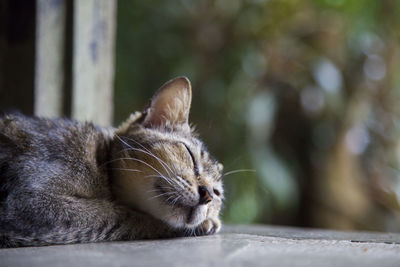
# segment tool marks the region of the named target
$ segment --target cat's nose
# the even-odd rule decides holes
[[[199,186],[198,188],[199,196],[200,196],[199,200],[199,204],[205,204],[209,203],[212,199],[212,197],[209,189],[205,186]]]

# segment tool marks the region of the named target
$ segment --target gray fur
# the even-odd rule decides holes
[[[105,135],[101,129],[89,123],[82,123],[61,119],[53,120],[10,115],[0,119],[0,206],[0,246],[15,246],[60,244],[106,240],[117,240],[152,237],[151,233],[144,232],[142,225],[145,220],[154,221],[150,217],[144,214],[136,214],[124,207],[114,204],[110,190],[107,169],[98,167],[108,160],[111,140],[110,136]]]
[[[211,234],[218,228],[208,220],[189,231],[183,227],[176,227],[140,209],[125,203],[112,189],[114,179],[118,179],[119,173],[111,167],[116,164],[108,164],[118,159],[121,151],[126,148],[116,137],[116,133],[127,136],[147,145],[140,119],[141,115],[125,124],[117,133],[115,129],[102,128],[89,123],[85,123],[64,119],[51,119],[32,117],[26,117],[22,115],[7,115],[0,118],[0,247],[33,246],[87,242],[173,237],[191,234]],[[159,134],[173,132],[166,122],[166,127],[153,130]],[[188,126],[185,131],[176,135],[184,138],[193,138]],[[219,223],[217,217],[221,205],[213,203],[217,205],[212,222]],[[131,130],[140,128],[139,135]],[[213,160],[208,163],[216,166],[217,161]],[[216,169],[207,165],[204,170]],[[204,146],[197,140],[199,146]],[[207,155],[207,160],[212,157]]]

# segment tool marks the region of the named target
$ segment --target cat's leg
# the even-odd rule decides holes
[[[193,228],[182,229],[177,231],[175,231],[175,235],[181,237],[197,236],[212,235],[219,232],[221,230],[222,224],[219,218],[217,217],[215,218],[209,218],[205,220],[197,226]]]
[[[194,229],[193,234],[194,235],[198,236],[205,235],[211,235],[219,232],[222,226],[220,219],[218,217],[216,218],[209,218],[207,219]]]
[[[0,239],[7,240],[9,244],[16,246],[27,246],[89,242],[138,239],[171,237],[179,235],[177,231],[172,229],[164,223],[146,214],[129,210],[124,207],[104,199],[84,199],[84,198],[35,193],[30,195],[25,194],[17,200],[13,201],[13,207],[9,207],[6,221],[2,220]]]

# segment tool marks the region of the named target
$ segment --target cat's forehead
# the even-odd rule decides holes
[[[151,144],[153,148],[160,149],[164,149],[167,147],[177,147],[186,146],[190,148],[199,152],[205,149],[203,142],[197,138],[195,134],[190,131],[178,131],[175,129],[169,129],[171,130],[165,129],[161,130],[157,129],[158,130],[152,129],[146,129],[141,136],[142,141]]]
[[[157,142],[153,142],[153,149],[161,151],[167,151],[168,156],[173,157],[176,155],[180,155],[180,157],[187,158],[193,157],[193,160],[197,163],[200,173],[207,174],[213,177],[217,177],[221,175],[221,171],[219,162],[213,157],[204,144],[201,140],[195,137],[172,136],[167,139],[161,139]]]
[[[170,128],[160,128],[158,129],[146,128],[139,124],[132,128],[130,133],[132,139],[135,139],[146,146],[147,148],[157,152],[157,154],[165,156],[168,159],[178,161],[184,159],[183,163],[187,161],[191,162],[189,155],[192,154],[202,171],[203,171],[214,177],[220,176],[222,168],[218,161],[214,158],[202,141],[190,129]]]
[[[154,140],[153,145],[153,149],[160,150],[164,150],[166,149],[172,152],[174,151],[187,153],[191,154],[195,154],[197,159],[201,154],[201,158],[205,157],[207,159],[211,158],[211,156],[207,150],[204,144],[199,139],[192,137],[185,137],[173,135],[168,138],[163,138],[156,140]]]

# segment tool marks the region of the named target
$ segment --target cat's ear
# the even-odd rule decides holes
[[[155,94],[152,98],[150,103],[144,112],[145,116],[142,124],[146,127],[157,127],[165,125],[171,125],[188,124],[189,113],[190,109],[192,94],[190,81],[185,77],[178,77],[171,80],[164,84]]]

